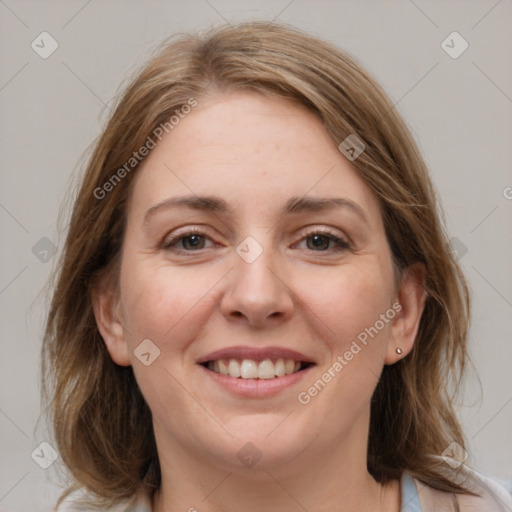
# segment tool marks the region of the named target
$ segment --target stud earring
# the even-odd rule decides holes
[[[396,348],[396,353],[400,355],[401,354],[403,353],[402,349],[400,348]]]

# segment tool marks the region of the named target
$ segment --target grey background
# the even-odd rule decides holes
[[[2,352],[0,363],[0,511],[47,510],[58,495],[57,462],[44,471],[31,457],[31,453],[47,437],[42,429],[34,429],[39,415],[39,350],[47,301],[42,291],[55,262],[51,243],[61,249],[63,240],[57,222],[60,204],[82,169],[84,153],[99,131],[122,81],[149,56],[155,44],[175,32],[202,29],[226,21],[234,23],[250,19],[281,20],[338,44],[358,59],[383,85],[415,134],[437,184],[446,214],[447,228],[473,291],[473,320],[470,339],[471,351],[481,382],[471,373],[466,386],[465,405],[458,408],[469,440],[471,464],[489,476],[512,479],[512,346],[511,339],[512,289],[511,242],[512,176],[512,0],[440,2],[422,0],[380,1],[237,1],[215,0],[129,2],[115,1],[28,1],[0,0],[0,51],[1,155],[0,224],[3,260],[0,269],[0,317]],[[441,43],[452,31],[458,31],[470,45],[458,59],[452,59],[441,47]],[[45,30],[60,44],[50,58],[42,59],[31,47],[31,42]]]

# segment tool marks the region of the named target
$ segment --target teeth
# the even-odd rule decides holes
[[[269,359],[259,362],[257,376],[260,379],[273,379],[275,376],[275,370],[274,363]]]
[[[223,359],[218,360],[220,372],[223,375],[228,375],[229,373],[227,361]]]
[[[281,377],[285,375],[289,375],[298,371],[301,366],[300,362],[289,359],[283,359],[281,358],[276,360],[266,359],[259,362],[249,359],[240,360],[231,358],[229,359],[221,359],[208,362],[208,368],[216,373],[237,378],[250,379],[272,379],[276,377]]]
[[[275,375],[279,377],[280,377],[286,374],[285,369],[285,364],[283,359],[278,359],[275,364]]]
[[[240,363],[235,359],[230,359],[228,365],[228,374],[233,377],[240,377],[241,375],[240,367]]]
[[[254,379],[258,377],[258,364],[251,360],[244,359],[240,366],[240,376],[245,379]]]
[[[285,373],[287,374],[289,374],[293,373],[295,366],[295,361],[291,360],[292,359],[289,359],[285,360]]]

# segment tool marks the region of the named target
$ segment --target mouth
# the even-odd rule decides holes
[[[314,363],[306,361],[302,361],[290,358],[267,358],[259,360],[255,359],[230,357],[214,359],[199,363],[205,368],[217,374],[231,377],[239,379],[247,379],[269,380],[278,379],[290,375],[301,372],[314,365]]]
[[[196,362],[210,379],[214,387],[222,389],[233,395],[245,398],[262,399],[278,395],[283,391],[299,384],[317,363],[312,357],[292,349],[277,346],[257,347],[245,345],[239,345],[216,350],[200,358]]]

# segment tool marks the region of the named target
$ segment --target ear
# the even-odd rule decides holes
[[[114,285],[103,282],[94,286],[91,294],[92,304],[97,326],[104,341],[107,349],[113,361],[121,366],[130,366],[131,364],[128,347],[125,338],[125,330],[123,326],[120,303],[117,292],[113,289]]]
[[[385,361],[385,364],[391,365],[408,355],[412,350],[418,330],[426,299],[426,293],[424,287],[426,271],[424,264],[420,263],[416,263],[406,268],[402,273],[402,277],[399,285],[397,297],[398,303],[401,307],[393,307],[397,313],[392,323]],[[397,353],[397,349],[400,349],[401,353]]]

